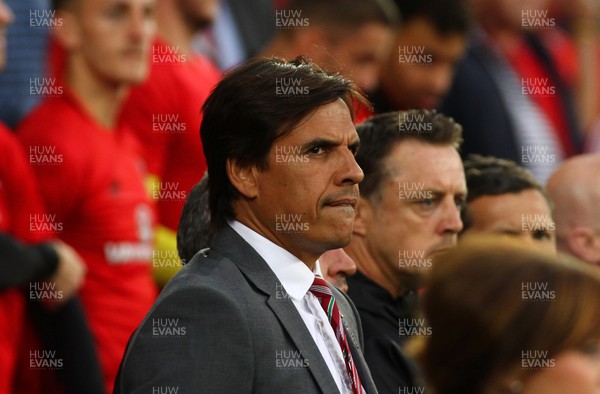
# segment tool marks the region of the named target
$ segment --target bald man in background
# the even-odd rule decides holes
[[[557,246],[559,251],[573,255],[582,260],[600,266],[600,183],[598,177],[600,170],[600,154],[587,154],[574,157],[562,163],[551,176],[547,184],[547,191],[554,204],[554,216],[556,224]]]

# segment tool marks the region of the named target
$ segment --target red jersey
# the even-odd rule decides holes
[[[30,243],[43,242],[51,237],[50,223],[45,222],[46,217],[42,205],[35,183],[35,177],[28,164],[20,144],[17,139],[4,125],[0,124],[0,232],[8,233],[23,242]],[[7,394],[12,393],[12,385],[21,344],[24,318],[24,300],[23,293],[16,289],[0,291],[0,394]]]
[[[52,225],[45,223],[36,224],[36,221],[41,222],[48,216],[44,214],[43,204],[40,199],[35,181],[35,176],[28,164],[28,160],[23,153],[23,149],[17,138],[10,130],[0,123],[0,231],[6,232],[26,243],[37,243],[47,240],[53,236]]]
[[[201,107],[220,77],[220,72],[205,58],[199,55],[186,56],[178,53],[177,47],[156,39],[152,51],[152,63],[148,80],[141,85],[133,88],[123,111],[123,120],[134,132],[144,149],[143,154],[151,174],[158,176],[159,182],[152,185],[152,194],[158,208],[159,223],[176,232],[185,199],[189,191],[202,177],[207,168],[199,133],[201,118]]]
[[[108,130],[99,125],[90,117],[72,94],[66,90],[61,97],[47,99],[25,119],[19,128],[18,134],[29,157],[29,161],[37,176],[40,191],[45,201],[48,213],[62,227],[57,235],[76,250],[84,260],[88,269],[84,284],[79,294],[95,340],[108,392],[112,392],[112,387],[127,341],[153,303],[156,295],[156,289],[151,277],[154,213],[145,189],[143,163],[137,151],[137,145],[132,136],[121,127],[114,130]]]

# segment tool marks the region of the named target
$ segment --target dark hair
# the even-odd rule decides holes
[[[396,144],[406,140],[415,140],[434,145],[450,145],[458,150],[462,142],[462,127],[451,118],[435,111],[436,110],[413,110],[384,113],[373,117],[357,126],[357,131],[362,144],[355,159],[364,172],[364,178],[360,186],[361,196],[370,197],[376,194],[385,176],[382,166],[384,161]]]
[[[177,247],[178,253],[183,265],[187,264],[196,253],[200,250],[209,247],[213,234],[210,224],[210,213],[208,203],[208,176],[205,174],[203,178],[193,187],[188,195],[182,211],[177,231]]]
[[[471,155],[464,162],[465,175],[468,193],[467,197],[467,206],[461,212],[464,227],[463,232],[473,224],[473,217],[468,207],[468,203],[482,196],[492,196],[510,193],[518,193],[525,190],[537,190],[550,202],[543,188],[530,171],[514,162],[509,160],[497,158],[491,156]]]
[[[394,0],[400,11],[402,24],[406,24],[412,20],[419,18],[423,18],[430,22],[440,34],[458,33],[466,35],[471,26],[471,18],[469,8],[465,0]]]
[[[51,5],[52,9],[57,10],[62,10],[72,6],[73,4],[77,2],[77,0],[52,0]]]
[[[526,378],[537,371],[522,367],[522,352],[529,350],[546,351],[549,358],[567,350],[583,351],[596,340],[600,340],[600,274],[592,267],[563,255],[558,256],[534,250],[522,241],[487,235],[464,238],[456,248],[434,259],[433,266],[422,301],[425,315],[431,332],[419,357],[426,379],[431,385],[435,394],[484,393],[514,372],[518,381]],[[523,293],[523,283],[539,283],[543,293]]]
[[[291,0],[285,8],[287,10],[297,10],[302,11],[301,16],[308,19],[309,24],[318,24],[331,31],[344,27],[355,29],[359,28],[365,24],[373,22],[392,27],[397,25],[399,20],[399,13],[394,3],[390,0]],[[286,29],[281,32],[292,32],[296,29]]]
[[[232,205],[232,201],[240,196],[230,181],[226,172],[226,160],[236,161],[241,167],[255,165],[262,170],[267,169],[267,156],[275,141],[288,133],[308,116],[315,112],[321,106],[342,99],[348,107],[354,120],[354,106],[357,101],[369,107],[369,103],[353,82],[338,75],[330,75],[323,71],[304,57],[300,56],[290,62],[278,58],[256,59],[238,68],[224,77],[205,102],[203,108],[203,118],[200,130],[204,153],[207,161],[209,178],[209,204],[213,231],[218,230],[235,217]],[[277,88],[285,80],[293,80],[300,85],[300,94],[279,94]]]

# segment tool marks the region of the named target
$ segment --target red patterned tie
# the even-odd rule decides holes
[[[341,348],[347,371],[351,381],[353,394],[362,394],[364,391],[355,365],[353,360],[342,323],[340,313],[334,297],[330,289],[323,278],[315,277],[312,285],[309,290],[318,298],[326,314]]]

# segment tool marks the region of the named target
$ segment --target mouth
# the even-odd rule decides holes
[[[436,256],[444,253],[447,252],[453,248],[454,247],[448,246],[446,247],[436,248],[429,253],[429,256]]]
[[[438,103],[438,101],[437,97],[431,97],[429,96],[421,100],[421,106],[424,108],[436,108]]]
[[[325,206],[332,207],[342,207],[346,208],[350,207],[354,209],[356,208],[357,204],[357,199],[348,198],[346,199],[341,199],[332,201],[325,203]]]
[[[140,60],[144,60],[145,58],[145,53],[143,50],[139,49],[130,49],[123,51],[124,58],[125,57],[131,59]]]

